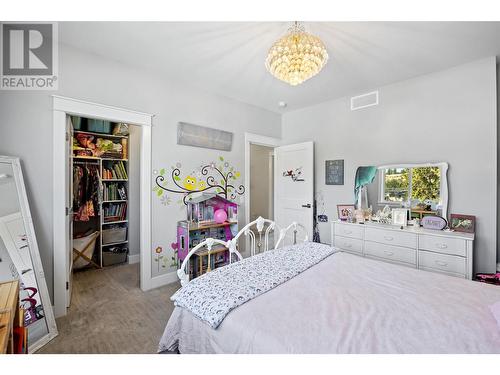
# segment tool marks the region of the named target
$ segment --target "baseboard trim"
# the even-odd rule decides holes
[[[154,277],[151,280],[151,289],[156,288],[179,281],[178,277],[176,272],[171,272],[166,274],[165,274]]]
[[[140,261],[140,254],[133,254],[128,256],[128,264],[132,264],[139,263]]]

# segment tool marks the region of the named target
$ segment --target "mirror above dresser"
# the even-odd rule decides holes
[[[421,219],[425,216],[432,215],[448,218],[448,184],[447,175],[448,165],[445,161],[440,163],[400,164],[385,165],[374,167],[359,167],[356,175],[355,190],[356,208],[372,208],[373,214],[387,206],[391,208],[406,208],[410,210],[410,219]]]

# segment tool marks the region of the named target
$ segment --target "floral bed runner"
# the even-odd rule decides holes
[[[333,247],[317,243],[307,242],[278,249],[268,251],[232,264],[216,269],[193,280],[176,292],[171,298],[175,305],[186,309],[215,329],[219,326],[229,312],[237,307],[293,278],[337,251]]]

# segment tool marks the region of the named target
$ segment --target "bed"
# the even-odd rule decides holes
[[[215,329],[185,307],[176,306],[168,322],[159,345],[159,352],[202,353],[500,353],[500,327],[490,307],[500,301],[500,287],[380,262],[338,251],[333,251],[313,265],[294,276],[231,310]],[[256,263],[263,254],[259,254],[246,261],[248,266]],[[315,244],[314,251],[328,251],[329,246]],[[225,272],[234,272],[240,261],[227,266]],[[293,252],[296,246],[314,246],[306,244],[285,247],[282,251]],[[278,250],[270,250],[265,257],[279,256]]]

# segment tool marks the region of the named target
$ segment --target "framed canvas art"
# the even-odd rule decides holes
[[[325,160],[325,185],[344,185],[344,160]]]

